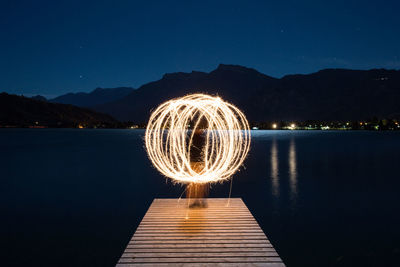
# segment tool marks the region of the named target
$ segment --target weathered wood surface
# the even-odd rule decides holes
[[[155,199],[148,210],[117,264],[118,267],[123,267],[143,265],[148,266],[275,266],[285,266],[275,250],[244,203],[240,198],[209,198],[207,202],[207,208],[188,208],[188,199]]]

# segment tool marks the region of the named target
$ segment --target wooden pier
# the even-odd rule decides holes
[[[206,208],[188,208],[188,199],[155,199],[148,210],[117,264],[118,267],[123,267],[143,265],[154,266],[285,266],[277,253],[242,200],[238,198],[208,198]]]

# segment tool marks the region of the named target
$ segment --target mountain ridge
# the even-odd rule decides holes
[[[242,109],[251,122],[305,120],[360,120],[375,117],[390,117],[400,115],[400,106],[396,100],[400,98],[400,70],[378,68],[367,70],[357,70],[338,68],[323,69],[309,74],[290,74],[279,78],[271,77],[260,72],[255,69],[233,64],[219,64],[217,68],[207,73],[199,71],[166,73],[158,80],[147,83],[136,89],[129,87],[105,88],[97,88],[89,93],[66,94],[48,101],[53,102],[58,101],[83,107],[87,107],[99,112],[106,113],[122,121],[133,121],[137,123],[146,123],[151,111],[166,100],[192,93],[206,93],[214,95],[218,95]]]
[[[49,100],[49,102],[64,104],[70,104],[81,107],[89,107],[101,104],[115,100],[124,97],[136,89],[129,87],[104,88],[103,88],[99,87],[88,93],[84,92],[70,93],[65,94]]]
[[[130,120],[140,122],[146,122],[151,111],[165,100],[191,93],[205,93],[218,95],[242,109],[250,121],[287,120],[307,120],[311,119],[320,120],[364,119],[376,116],[389,116],[400,113],[399,105],[393,100],[400,97],[400,70],[373,69],[369,70],[333,69],[325,69],[309,74],[296,74],[286,75],[280,78],[275,78],[261,73],[254,69],[236,65],[220,64],[216,69],[208,73],[192,71],[192,72],[167,73],[159,80],[145,84],[121,99],[94,106],[93,109],[112,115],[121,120]],[[376,101],[383,102],[377,106]]]
[[[118,125],[117,121],[109,115],[100,113],[86,108],[82,108],[67,104],[60,104],[29,98],[22,96],[8,94],[3,92],[4,93],[0,93],[0,126],[9,127],[40,127],[79,127],[108,127]]]

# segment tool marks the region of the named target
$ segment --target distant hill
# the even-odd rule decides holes
[[[15,126],[20,127],[37,126],[60,127],[76,127],[79,125],[83,125],[87,127],[107,127],[119,123],[109,115],[99,113],[91,110],[70,105],[51,103],[21,96],[6,94],[8,93],[0,93],[0,126]]]
[[[134,91],[134,88],[128,87],[120,87],[116,88],[97,88],[89,93],[82,93],[84,92],[76,93],[70,93],[62,95],[48,101],[55,103],[70,104],[82,107],[89,107],[102,104],[108,102],[114,101],[122,98],[128,95]]]
[[[122,98],[106,103],[93,106],[95,110],[109,114],[121,120],[129,120],[137,122],[146,122],[152,110],[165,100],[191,93],[200,92],[219,95],[242,109],[251,122],[278,120],[351,120],[366,119],[374,117],[387,117],[400,116],[400,71],[395,70],[377,69],[367,70],[327,69],[305,75],[288,75],[278,79],[263,74],[253,69],[235,65],[228,65],[220,64],[217,69],[209,73],[199,72],[165,74],[160,80],[146,84]]]
[[[32,96],[31,99],[33,99],[41,101],[47,101],[47,100],[44,96],[38,95],[34,96]]]

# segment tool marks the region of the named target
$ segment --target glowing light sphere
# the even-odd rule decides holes
[[[151,115],[147,127],[145,137],[145,143],[148,155],[154,166],[164,175],[172,179],[176,182],[187,183],[193,182],[198,183],[221,182],[230,178],[241,166],[249,151],[251,138],[249,124],[244,114],[235,106],[222,100],[221,98],[203,94],[194,94],[170,100],[158,106]],[[202,170],[195,170],[190,161],[190,156],[194,134],[200,130],[201,129],[205,141],[202,150]],[[206,120],[206,127],[202,126]]]

